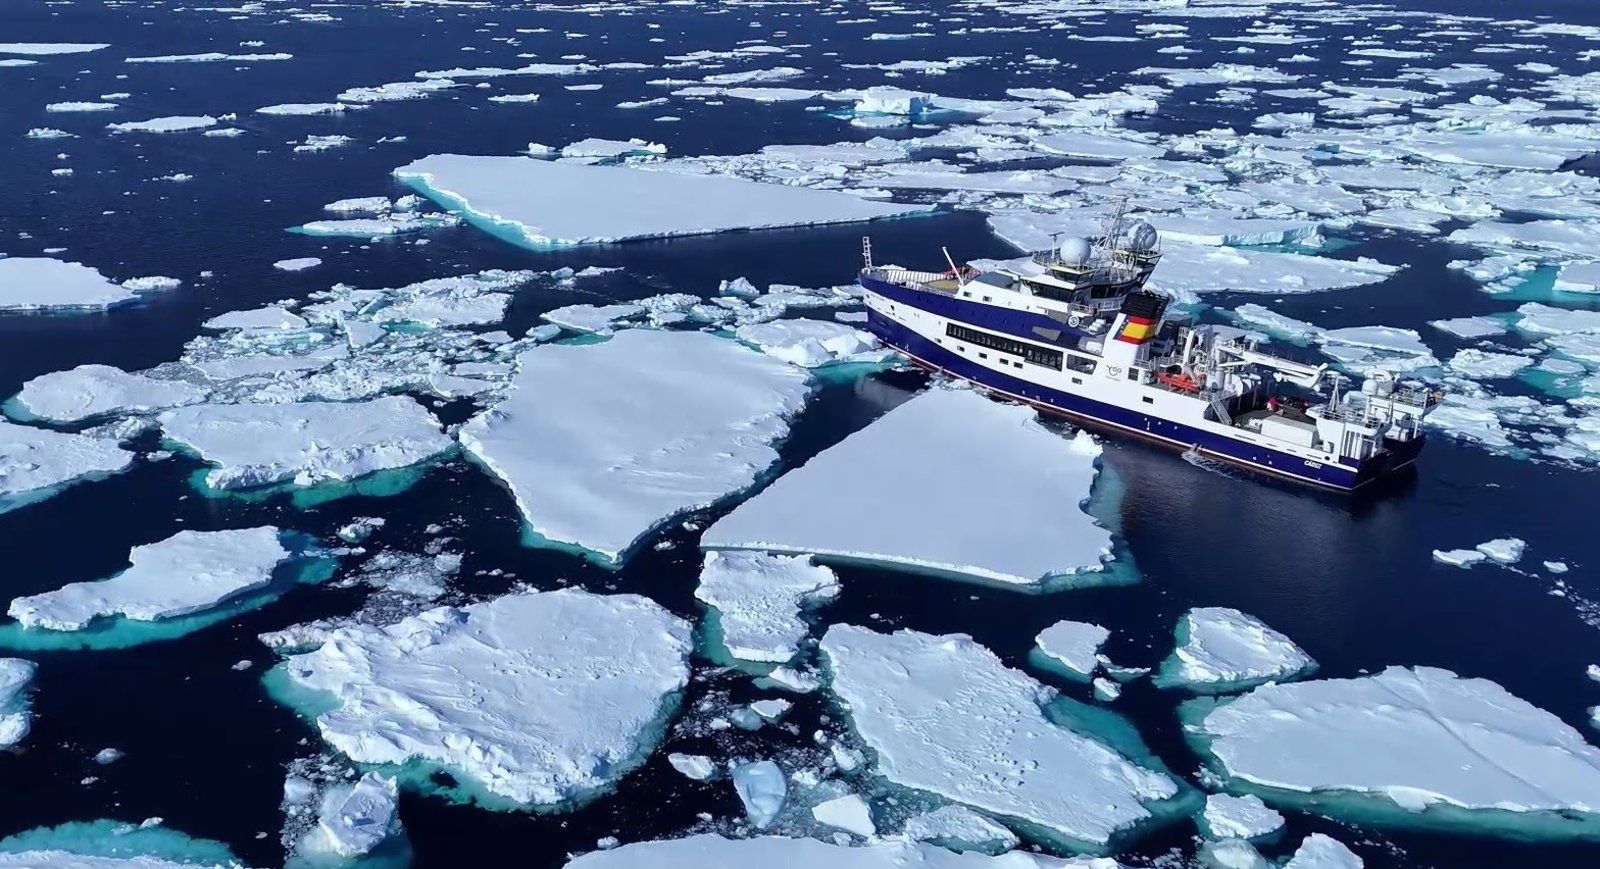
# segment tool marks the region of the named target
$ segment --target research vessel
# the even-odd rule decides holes
[[[946,271],[926,272],[873,264],[869,238],[863,241],[864,267],[860,274],[871,333],[924,367],[973,382],[996,396],[1018,400],[1078,421],[1155,441],[1204,459],[1219,460],[1281,478],[1333,490],[1353,491],[1414,464],[1425,442],[1422,420],[1443,398],[1434,385],[1374,370],[1360,383],[1336,371],[1264,352],[1253,334],[1228,325],[1169,321],[1169,296],[1144,286],[1161,258],[1159,234],[1148,222],[1128,222],[1118,207],[1095,238],[1053,238],[1050,249],[982,269],[958,265],[945,253]]]

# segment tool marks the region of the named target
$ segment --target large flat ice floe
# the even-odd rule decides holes
[[[935,794],[1036,831],[1059,843],[1082,849],[1105,848],[1112,838],[1156,817],[1152,806],[1180,796],[1180,786],[1165,774],[1136,764],[1104,742],[1058,724],[1046,715],[1045,705],[1060,701],[1053,691],[1024,674],[1006,667],[992,652],[963,635],[936,636],[907,630],[885,635],[850,625],[835,625],[824,636],[821,647],[832,676],[832,688],[858,734],[877,755],[877,773],[895,785]]]
[[[217,466],[206,474],[206,484],[217,490],[286,483],[301,486],[347,482],[374,472],[411,466],[451,449],[453,442],[440,431],[438,423],[426,409],[409,397],[390,396],[362,402],[309,402],[278,404],[194,405],[165,412],[159,417],[165,436]]]
[[[509,241],[534,246],[615,242],[741,230],[857,222],[927,210],[925,206],[904,206],[869,201],[847,193],[749,181],[738,178],[643,170],[624,166],[596,166],[521,157],[434,155],[395,170],[395,176]]]
[[[789,421],[803,408],[810,390],[805,371],[706,333],[627,330],[600,344],[536,346],[520,356],[518,373],[505,401],[463,425],[459,438],[467,449],[509,486],[530,529],[545,541],[581,547],[613,563],[623,559],[647,534],[675,515],[712,505],[753,485],[779,458],[774,445],[788,434]]]
[[[31,730],[30,688],[37,667],[32,661],[14,658],[0,658],[0,749],[12,748],[20,743]]]
[[[745,552],[708,552],[695,596],[714,610],[717,637],[730,655],[739,660],[783,664],[794,658],[808,630],[800,615],[803,609],[830,601],[840,592],[837,576],[829,568],[813,564],[808,556],[782,556]]]
[[[81,630],[100,617],[118,616],[137,621],[158,621],[209,609],[239,595],[265,587],[272,579],[274,570],[292,554],[282,545],[278,528],[266,527],[208,532],[185,530],[159,542],[134,547],[129,557],[130,567],[106,580],[71,584],[57,590],[11,600],[7,613],[25,628],[67,631]]]
[[[181,381],[159,380],[140,374],[129,373],[111,366],[92,364],[39,376],[29,380],[15,398],[15,408],[31,417],[58,423],[75,423],[103,415],[150,412],[203,401],[207,395],[206,389]]]
[[[773,837],[731,839],[713,834],[702,834],[680,839],[634,843],[616,849],[597,851],[579,857],[566,864],[567,869],[746,869],[757,866],[791,869],[999,869],[1117,869],[1114,860],[1099,858],[1062,858],[1022,852],[993,856],[960,853],[927,844],[904,841],[879,842],[860,847],[848,847],[812,839]]]
[[[749,549],[814,554],[926,570],[1018,586],[1038,586],[1053,578],[1101,570],[1112,549],[1111,534],[1081,509],[1095,481],[1100,447],[1087,433],[1066,438],[1042,426],[1031,409],[997,403],[969,390],[934,389],[918,396],[790,473],[707,529],[701,545],[713,549]]]
[[[1232,608],[1205,607],[1192,609],[1181,618],[1176,629],[1177,647],[1163,663],[1155,681],[1163,687],[1184,687],[1195,691],[1218,692],[1238,690],[1271,681],[1281,681],[1307,674],[1316,667],[1315,662],[1289,638],[1253,616]]]
[[[111,280],[92,267],[45,257],[0,257],[0,310],[90,311],[101,310],[132,301],[137,297],[135,293]]]
[[[493,806],[559,808],[595,795],[637,765],[659,736],[677,693],[687,684],[691,626],[647,599],[631,595],[601,596],[578,590],[514,594],[466,607],[433,609],[386,627],[354,625],[333,630],[317,650],[289,657],[275,674],[278,695],[312,712],[325,740],[357,762],[401,769],[401,779],[427,789],[431,771],[442,768],[461,783],[463,793]]]
[[[1184,710],[1186,733],[1229,783],[1295,805],[1297,795],[1320,794],[1314,811],[1369,819],[1378,815],[1395,824],[1452,825],[1461,828],[1526,825],[1529,830],[1557,835],[1593,835],[1600,818],[1600,750],[1588,744],[1577,730],[1488,680],[1463,678],[1443,669],[1391,667],[1374,676],[1267,685],[1229,702],[1193,701]]]
[[[133,462],[134,454],[120,447],[116,441],[83,434],[70,434],[0,421],[0,513],[48,497],[61,489],[76,483],[99,479],[127,469]]]

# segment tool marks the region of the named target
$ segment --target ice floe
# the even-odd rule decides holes
[[[1035,649],[1030,652],[1030,658],[1035,664],[1083,680],[1089,679],[1099,665],[1099,649],[1110,635],[1110,631],[1098,625],[1068,620],[1062,620],[1041,631],[1035,640]]]
[[[241,869],[244,865],[220,842],[193,838],[162,826],[159,819],[150,819],[137,825],[110,820],[66,823],[53,827],[31,829],[0,840],[0,866],[4,869]]]
[[[736,337],[767,354],[805,368],[815,368],[834,363],[878,361],[892,355],[892,351],[881,350],[876,340],[870,334],[842,323],[807,319],[786,319],[740,326],[735,331]]]
[[[695,596],[714,610],[715,639],[737,660],[783,664],[796,657],[800,642],[807,636],[807,625],[801,618],[801,610],[830,601],[840,592],[837,576],[829,568],[813,564],[808,556],[782,556],[745,552],[707,552]]]
[[[784,476],[707,529],[701,545],[711,549],[748,549],[814,554],[924,570],[1023,587],[1040,587],[1052,580],[1083,580],[1103,569],[1112,549],[1111,534],[1083,510],[1096,477],[1100,446],[1086,433],[1067,438],[1042,426],[1031,409],[997,403],[969,390],[933,389],[915,398]],[[854,493],[847,500],[836,497],[841,490]]]
[[[859,836],[869,838],[876,835],[876,827],[873,821],[869,804],[857,794],[847,794],[822,802],[812,807],[811,812],[815,820],[823,825]]]
[[[71,434],[0,421],[0,513],[49,497],[56,492],[71,485],[103,478],[127,469],[133,462],[134,454],[118,445],[115,440],[83,434]]]
[[[1193,701],[1184,708],[1186,733],[1232,785],[1256,791],[1268,799],[1301,806],[1303,795],[1317,795],[1315,811],[1393,823],[1482,830],[1486,827],[1526,830],[1535,835],[1592,835],[1600,806],[1600,750],[1586,743],[1577,730],[1488,680],[1463,678],[1443,669],[1391,667],[1376,675],[1263,686],[1233,701]]]
[[[164,116],[143,121],[111,123],[106,127],[114,133],[151,133],[162,134],[194,131],[215,127],[219,122],[218,118],[210,116]]]
[[[1320,833],[1313,833],[1305,838],[1290,858],[1284,865],[1283,869],[1363,869],[1365,863],[1347,847],[1337,840]]]
[[[30,697],[31,685],[37,665],[25,659],[0,658],[0,750],[16,747],[30,733],[32,718]]]
[[[837,625],[827,631],[821,646],[832,676],[832,687],[860,738],[877,753],[876,773],[894,784],[934,794],[1014,822],[1058,842],[1081,848],[1103,848],[1116,836],[1156,818],[1157,805],[1181,795],[1180,785],[1161,772],[1136,764],[1103,741],[1060,724],[1046,714],[1046,704],[1062,703],[1050,689],[1001,663],[993,653],[964,635],[936,636],[907,630],[885,635],[854,626]]]
[[[129,556],[130,567],[106,580],[70,584],[57,590],[11,600],[7,613],[25,628],[64,631],[81,631],[97,619],[114,616],[136,621],[159,621],[214,608],[232,598],[267,586],[278,566],[292,555],[280,541],[280,530],[269,526],[252,528],[209,532],[185,530],[159,542],[134,547]]]
[[[167,411],[158,416],[165,437],[217,467],[206,473],[205,484],[214,489],[231,489],[285,483],[303,487],[327,483],[344,483],[374,472],[411,466],[448,450],[454,445],[428,411],[410,397],[388,396],[360,403],[312,402],[251,405],[199,404]]]
[[[1283,827],[1284,819],[1278,812],[1266,806],[1259,797],[1252,795],[1237,796],[1226,794],[1211,794],[1206,797],[1205,805],[1201,819],[1203,832],[1211,839],[1256,839],[1271,835]]]
[[[788,794],[787,779],[782,769],[771,759],[731,765],[729,772],[731,783],[745,810],[749,823],[757,829],[765,829],[772,824],[784,807]]]
[[[137,296],[133,291],[110,280],[93,267],[42,257],[0,257],[0,312],[8,310],[83,311],[101,310],[134,300]]]
[[[517,593],[470,606],[436,608],[386,627],[358,624],[333,629],[316,650],[288,657],[276,672],[275,694],[312,714],[325,740],[356,762],[398,769],[402,782],[426,789],[436,789],[427,773],[443,768],[460,783],[462,793],[494,807],[563,808],[593,796],[639,764],[661,734],[678,692],[687,684],[691,626],[646,599],[630,595],[600,596],[576,589],[540,593]]]
[[[309,865],[334,865],[368,856],[385,843],[401,834],[397,812],[398,790],[395,778],[368,771],[354,782],[332,784],[325,789],[317,806],[317,822],[296,841],[295,856]]]
[[[517,243],[533,246],[613,242],[740,230],[855,222],[916,212],[925,208],[872,202],[845,193],[754,182],[736,178],[542,160],[519,157],[446,155],[430,156],[394,170],[396,176],[498,236]]]
[[[713,834],[698,834],[687,838],[635,843],[612,849],[592,852],[566,863],[567,869],[742,869],[753,866],[780,866],[786,869],[948,869],[1116,869],[1116,863],[1110,859],[1087,858],[1072,859],[1020,852],[994,857],[963,854],[932,845],[903,841],[879,842],[860,847],[847,847],[813,839],[773,837],[731,839]]]
[[[1178,645],[1164,662],[1154,681],[1164,687],[1184,687],[1195,691],[1216,692],[1233,691],[1271,681],[1281,681],[1304,675],[1315,669],[1315,662],[1290,639],[1253,616],[1232,608],[1204,607],[1189,610],[1181,619],[1175,632]]]
[[[750,487],[778,459],[774,445],[787,435],[789,422],[803,407],[810,390],[804,371],[705,333],[626,330],[604,342],[579,345],[539,345],[522,354],[513,386],[502,402],[464,425],[459,436],[466,449],[509,486],[530,529],[544,541],[581,547],[614,564],[626,557],[648,533],[678,514],[708,507]]]
[[[1019,843],[1018,837],[1006,827],[964,806],[949,805],[908,818],[902,831],[905,836],[914,841],[928,842],[953,851],[977,851],[993,855],[1009,851]]]
[[[150,412],[204,401],[208,394],[204,388],[182,381],[160,380],[141,374],[130,373],[110,366],[92,364],[36,377],[27,382],[8,408],[27,418],[46,420],[57,423],[76,423],[106,415]]]

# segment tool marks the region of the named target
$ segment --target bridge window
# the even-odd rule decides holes
[[[949,323],[946,332],[947,336],[981,347],[1020,357],[1026,362],[1056,370],[1062,370],[1064,355],[1061,351]],[[988,358],[985,354],[980,354],[984,358]]]

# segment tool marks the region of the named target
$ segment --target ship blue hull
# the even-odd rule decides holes
[[[1387,441],[1385,452],[1359,465],[1310,462],[1295,456],[1125,408],[1045,387],[983,366],[937,344],[875,310],[869,310],[868,329],[883,342],[902,351],[923,366],[957,376],[1010,397],[1078,421],[1151,440],[1180,450],[1197,449],[1202,456],[1221,460],[1281,478],[1340,491],[1355,490],[1413,464],[1426,439],[1421,435],[1408,442]]]

